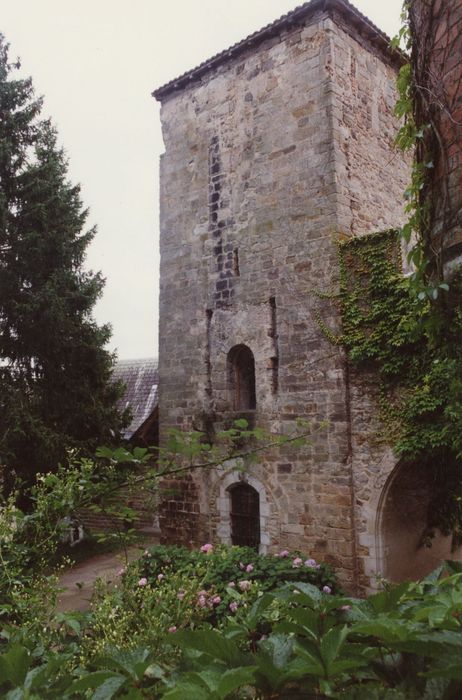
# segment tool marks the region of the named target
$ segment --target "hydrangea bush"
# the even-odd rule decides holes
[[[208,610],[208,620],[215,625],[249,604],[264,593],[286,583],[297,582],[310,583],[326,593],[339,592],[339,586],[336,577],[328,565],[316,562],[313,558],[285,550],[275,554],[258,554],[253,548],[220,545],[216,546],[206,542],[199,551],[177,546],[155,546],[146,550],[141,558],[132,569],[130,576],[155,587],[161,582],[165,585],[174,575],[182,575],[189,580],[201,582],[195,605],[203,610]]]

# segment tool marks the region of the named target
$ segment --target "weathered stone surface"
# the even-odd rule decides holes
[[[260,463],[249,465],[245,477],[231,468],[194,475],[195,499],[181,496],[181,520],[172,501],[163,514],[164,539],[178,539],[179,527],[186,527],[185,541],[197,544],[206,539],[229,541],[229,488],[243,478],[260,494],[261,550],[295,548],[334,563],[350,588],[370,586],[376,554],[370,535],[377,517],[369,505],[369,494],[381,472],[385,448],[372,446],[368,435],[373,431],[374,399],[362,388],[352,397],[342,351],[324,336],[318,318],[336,333],[341,326],[337,307],[320,293],[334,293],[338,285],[337,236],[359,235],[400,225],[402,218],[400,203],[408,174],[407,164],[392,146],[396,127],[393,117],[395,69],[355,28],[320,12],[276,39],[260,44],[204,75],[201,80],[163,99],[162,116],[165,151],[161,163],[161,259],[159,393],[161,438],[171,426],[187,429],[202,426],[204,415],[219,425],[233,416],[227,355],[235,345],[244,344],[252,350],[255,361],[256,408],[251,417],[256,425],[285,434],[293,431],[298,416],[312,423],[312,444],[302,448],[281,447],[261,455]]]

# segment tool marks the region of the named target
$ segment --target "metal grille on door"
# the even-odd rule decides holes
[[[260,542],[260,518],[259,495],[255,489],[247,484],[239,484],[232,488],[230,492],[231,498],[231,537],[233,545],[245,546],[252,547],[258,550]]]

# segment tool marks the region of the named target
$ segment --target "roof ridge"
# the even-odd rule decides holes
[[[363,14],[348,0],[309,0],[260,29],[252,33],[245,38],[201,63],[197,67],[186,72],[153,91],[152,94],[157,100],[161,100],[173,92],[184,88],[193,81],[198,80],[206,73],[242,52],[246,48],[263,41],[284,28],[288,28],[317,9],[327,10],[338,9],[348,13],[351,18],[356,20],[373,33],[375,40],[379,42],[389,55],[397,60],[402,56],[401,51],[390,48],[390,38],[367,17]]]
[[[158,357],[154,357],[150,356],[152,357],[133,358],[129,358],[119,359],[115,362],[116,365],[131,363],[131,364],[135,363],[146,362],[153,362],[158,363]]]

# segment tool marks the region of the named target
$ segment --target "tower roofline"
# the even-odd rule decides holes
[[[195,68],[170,81],[153,91],[152,95],[161,102],[176,92],[178,92],[199,81],[206,75],[220,66],[237,57],[249,49],[256,47],[280,33],[303,23],[317,11],[326,12],[334,21],[337,15],[342,17],[355,29],[368,39],[383,55],[390,62],[398,66],[402,65],[405,59],[404,55],[400,50],[391,48],[390,43],[390,38],[347,0],[310,0],[257,31],[251,34],[244,39],[205,61]]]

